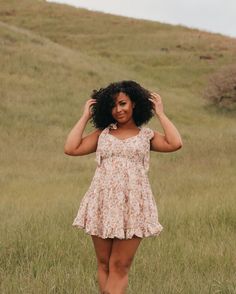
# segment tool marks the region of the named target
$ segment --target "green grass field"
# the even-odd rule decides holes
[[[51,293],[88,294],[99,293],[96,277],[96,258],[90,236],[71,226],[81,199],[88,188],[95,170],[95,153],[80,157],[71,157],[64,154],[64,144],[68,133],[81,116],[84,104],[93,89],[98,89],[118,80],[133,79],[149,89],[161,94],[165,112],[178,129],[183,139],[183,147],[176,152],[170,153],[151,152],[149,178],[158,207],[160,223],[165,227],[160,237],[143,239],[134,260],[129,275],[128,294],[227,294],[236,293],[236,255],[235,251],[236,237],[236,186],[235,182],[236,141],[235,112],[219,109],[207,103],[202,97],[209,75],[224,66],[236,62],[236,44],[235,39],[191,29],[154,22],[122,17],[33,0],[9,1],[0,0],[0,73],[1,153],[0,178],[1,186],[0,209],[0,293],[7,294]],[[163,131],[156,117],[149,122],[151,129]],[[201,60],[199,55],[211,55],[211,60]],[[86,134],[94,129],[90,123],[86,128]]]

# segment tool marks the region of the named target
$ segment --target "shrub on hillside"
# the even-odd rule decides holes
[[[204,92],[204,98],[208,100],[221,108],[225,108],[231,110],[236,110],[236,65],[232,65],[223,68],[217,72],[211,75],[209,79],[208,84]]]

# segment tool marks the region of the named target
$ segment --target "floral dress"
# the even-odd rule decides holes
[[[119,139],[109,133],[110,128],[117,129],[117,124],[111,124],[101,132],[98,141],[96,153],[96,159],[97,165],[95,173],[90,186],[81,201],[77,215],[74,220],[72,226],[84,229],[87,234],[99,236],[104,239],[108,238],[131,239],[134,235],[142,238],[146,237],[159,235],[163,229],[162,225],[158,222],[158,212],[155,200],[153,196],[148,177],[150,150],[150,140],[154,135],[154,131],[147,127],[139,127],[140,131],[137,135],[124,139]]]

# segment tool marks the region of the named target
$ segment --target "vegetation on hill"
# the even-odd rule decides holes
[[[210,76],[208,84],[204,92],[204,97],[208,100],[215,104],[221,108],[222,108],[234,111],[236,110],[236,66],[235,64],[233,65],[229,65],[221,69]]]

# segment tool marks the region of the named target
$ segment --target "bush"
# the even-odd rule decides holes
[[[216,105],[221,108],[225,108],[231,110],[236,110],[236,65],[232,65],[223,68],[217,72],[210,76],[207,87],[206,88],[203,95],[205,99]]]

